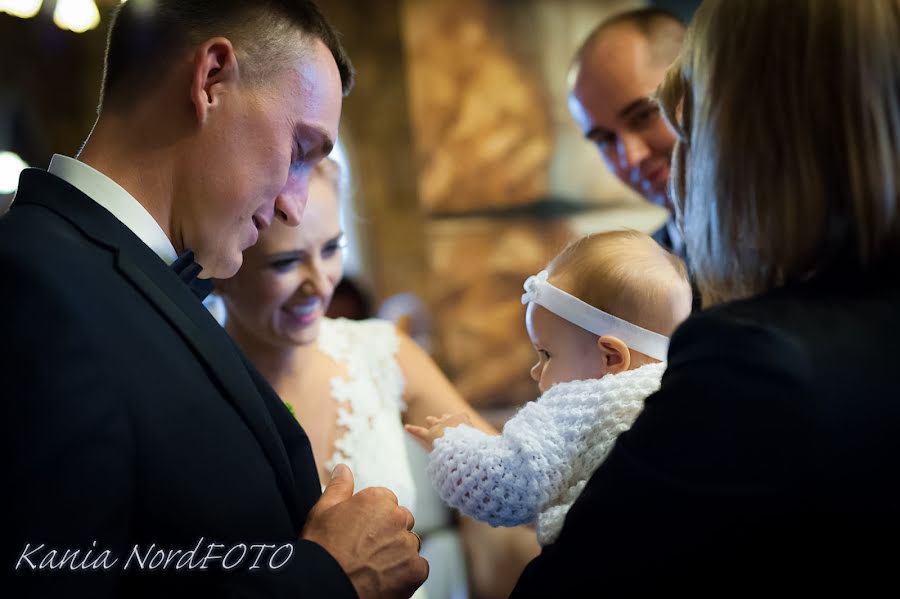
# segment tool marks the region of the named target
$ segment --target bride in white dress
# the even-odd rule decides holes
[[[243,266],[234,278],[217,282],[217,293],[225,303],[225,329],[293,411],[309,437],[322,482],[329,480],[332,468],[339,463],[347,464],[353,472],[356,491],[371,486],[384,486],[396,493],[399,503],[416,513],[415,490],[406,449],[404,423],[421,424],[430,415],[466,411],[475,425],[490,433],[495,430],[469,406],[424,351],[387,321],[334,320],[323,317],[334,290],[343,273],[342,259],[343,237],[339,216],[337,164],[327,159],[315,168],[310,184],[309,198],[300,227],[289,227],[277,221],[262,231],[258,244],[244,252]]]

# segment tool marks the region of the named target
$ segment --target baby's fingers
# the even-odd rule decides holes
[[[429,429],[422,427],[408,424],[403,428],[416,439],[423,448],[430,452],[433,447],[433,443]]]
[[[429,429],[424,427],[413,425],[408,424],[404,426],[404,427],[407,432],[411,434],[415,437],[425,440],[429,439],[430,435],[429,433]]]

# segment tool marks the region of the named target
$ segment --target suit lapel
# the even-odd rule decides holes
[[[117,267],[122,274],[147,297],[148,301],[155,306],[178,331],[197,356],[208,366],[212,376],[225,397],[233,406],[253,433],[271,463],[294,520],[299,518],[294,509],[298,504],[295,482],[284,447],[257,389],[250,379],[238,356],[236,348],[188,287],[173,275],[180,289],[163,289],[158,280],[153,280],[123,253],[118,253],[116,261]],[[171,292],[188,295],[177,302],[172,300]],[[213,325],[221,335],[210,335],[206,329]],[[296,529],[303,523],[294,521]]]
[[[22,176],[19,193],[13,205],[37,204],[48,208],[66,219],[93,241],[113,252],[117,271],[140,291],[150,304],[168,320],[207,369],[222,394],[240,415],[259,443],[271,464],[297,531],[303,526],[302,514],[297,513],[298,500],[295,482],[284,446],[258,390],[243,364],[238,350],[190,289],[145,244],[101,206],[61,179],[37,169],[28,169]]]

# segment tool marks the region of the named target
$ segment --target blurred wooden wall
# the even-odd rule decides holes
[[[524,330],[524,308],[520,302],[523,279],[540,270],[579,230],[566,211],[551,217],[547,202],[564,201],[584,209],[643,203],[611,177],[570,119],[566,107],[565,76],[573,51],[591,28],[609,13],[639,4],[628,0],[390,0],[375,4],[350,0],[336,0],[323,6],[343,35],[361,75],[357,87],[346,103],[343,134],[357,187],[357,208],[365,212],[364,227],[370,239],[367,273],[381,297],[410,290],[424,298],[433,312],[433,349],[448,374],[467,399],[482,407],[514,406],[535,396],[535,385],[528,374],[535,356]]]

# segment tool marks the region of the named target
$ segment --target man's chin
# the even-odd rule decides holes
[[[203,278],[226,279],[233,277],[238,271],[242,264],[242,254],[238,253],[237,258],[230,258],[219,261],[209,268],[204,266],[201,276]]]

